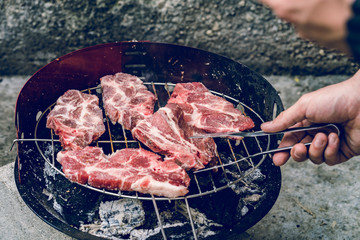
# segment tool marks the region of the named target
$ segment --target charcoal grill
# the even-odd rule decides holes
[[[249,138],[237,142],[227,139],[216,139],[218,164],[214,172],[214,167],[189,173],[191,181],[187,196],[172,199],[133,192],[109,191],[71,182],[65,178],[60,166],[56,161],[56,153],[62,149],[58,137],[45,127],[46,117],[60,95],[70,89],[77,89],[101,97],[100,77],[118,72],[125,72],[140,77],[148,88],[157,96],[158,100],[155,110],[165,105],[176,83],[200,81],[214,94],[223,97],[253,119],[257,131],[262,122],[271,120],[283,110],[283,105],[275,89],[261,76],[242,64],[216,54],[188,47],[161,43],[141,42],[120,42],[94,46],[70,53],[53,61],[41,69],[30,78],[21,91],[17,100],[15,122],[18,137],[16,140],[18,152],[17,162],[15,170],[16,182],[20,194],[29,207],[41,218],[52,226],[65,233],[81,239],[102,238],[79,230],[81,224],[89,225],[97,216],[100,202],[130,199],[141,201],[146,213],[156,223],[157,233],[148,237],[152,239],[182,239],[183,235],[175,232],[168,227],[163,212],[171,209],[179,212],[179,218],[186,222],[186,238],[207,238],[206,234],[199,233],[201,226],[194,215],[196,211],[203,213],[212,221],[218,223],[214,234],[210,234],[210,238],[234,237],[252,226],[268,213],[275,202],[279,193],[281,182],[280,169],[272,164],[269,154],[264,154],[267,150],[276,148],[279,136],[272,136]],[[119,124],[113,126],[105,116],[107,130],[94,145],[102,147],[107,154],[121,148],[132,147],[145,147],[131,137],[131,133],[121,128]],[[230,215],[229,219],[220,215]]]

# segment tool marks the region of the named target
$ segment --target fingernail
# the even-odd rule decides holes
[[[271,121],[267,122],[265,122],[261,124],[261,128],[266,127],[268,127],[272,125],[274,123]]]

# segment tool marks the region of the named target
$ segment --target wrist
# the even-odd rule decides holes
[[[346,88],[349,94],[349,97],[354,99],[356,102],[360,102],[360,71],[359,69],[351,78],[347,80],[349,83],[347,88]],[[351,97],[350,96],[351,94]]]

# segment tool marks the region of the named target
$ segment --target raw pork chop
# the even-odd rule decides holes
[[[83,93],[77,90],[69,90],[58,99],[54,108],[50,112],[47,117],[46,127],[54,129],[55,134],[59,135],[60,141],[65,150],[84,148],[92,142],[96,140],[105,132],[105,128],[102,111],[99,107],[99,100],[97,96]]]
[[[58,153],[57,159],[61,164],[66,177],[72,181],[83,184],[87,183],[92,186],[98,188],[103,188],[111,190],[134,191],[168,197],[172,198],[185,195],[188,191],[187,187],[189,186],[190,178],[184,170],[173,162],[165,162],[161,160],[161,157],[154,153],[141,149],[134,149],[128,148],[119,150],[111,155],[106,156],[101,148],[97,147],[87,147],[83,149],[72,151],[63,151]]]
[[[198,139],[189,139],[187,133],[193,131],[190,127],[184,124],[183,116],[183,112],[177,104],[172,103],[161,108],[151,116],[139,122],[135,128],[132,131],[133,136],[148,147],[155,152],[165,155],[165,161],[174,161],[186,170],[193,169],[200,169],[202,168],[211,161],[214,161],[216,146],[212,138]]]
[[[117,121],[126,129],[131,130],[137,123],[139,121],[153,114],[156,98],[154,94],[147,90],[146,86],[144,86],[142,81],[138,77],[124,73],[117,73],[114,75],[108,75],[101,78],[102,92],[105,111],[106,114],[114,125]]]
[[[210,133],[233,132],[243,131],[254,127],[254,123],[250,117],[244,116],[240,110],[234,108],[233,104],[218,96],[213,95],[202,83],[196,82],[190,83],[178,83],[175,87],[170,99],[169,99],[168,103],[176,103],[181,107],[184,112],[184,118],[186,123],[198,129],[200,129]]]

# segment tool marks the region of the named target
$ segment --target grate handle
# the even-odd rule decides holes
[[[314,130],[326,128],[334,128],[336,131],[338,135],[340,135],[340,131],[338,127],[334,124],[317,124],[309,126],[293,128],[289,128],[282,131],[276,132],[266,132],[262,131],[248,132],[235,132],[215,133],[209,133],[200,135],[196,135],[189,137],[192,138],[199,138],[214,137],[212,138],[219,137],[257,137],[264,136],[277,135],[286,133],[291,132],[297,132]]]
[[[293,147],[293,145],[289,146],[280,148],[265,150],[267,151],[262,151],[246,157],[237,160],[233,162],[227,163],[220,166],[218,165],[208,168],[198,170],[193,173],[198,173],[207,171],[221,167],[224,167],[235,164],[246,159],[248,159],[259,156],[280,152],[291,150]],[[309,127],[305,127],[295,128],[291,129],[291,128],[281,132],[282,133],[287,132],[296,132],[308,130],[312,130],[326,128],[330,128],[328,127],[334,128],[335,132],[340,136],[340,131],[339,127],[334,124],[327,124],[323,125],[313,125]],[[305,143],[305,146],[310,146],[312,142],[307,142],[309,143]],[[281,133],[279,132],[277,132],[273,135]]]

